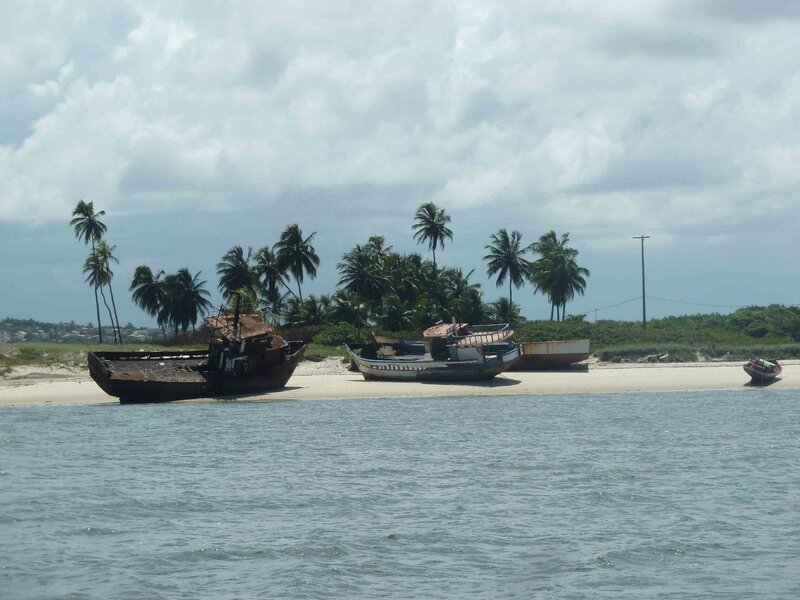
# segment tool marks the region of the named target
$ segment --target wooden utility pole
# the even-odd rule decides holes
[[[642,318],[643,328],[646,329],[646,304],[645,281],[644,253],[644,240],[650,238],[650,236],[641,235],[639,236],[634,236],[633,239],[641,239],[641,254],[642,276]]]

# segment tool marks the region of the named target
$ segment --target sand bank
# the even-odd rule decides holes
[[[503,395],[703,390],[708,389],[749,389],[749,379],[742,369],[742,363],[699,363],[612,365],[600,364],[582,365],[572,370],[555,372],[513,372],[504,374],[488,382],[469,384],[445,384],[365,381],[360,374],[347,371],[339,359],[331,359],[319,363],[303,362],[284,390],[238,399],[244,401],[312,400],[346,398],[360,399],[394,397],[492,396]],[[29,405],[117,404],[116,400],[103,393],[85,373],[55,369],[45,371],[30,368],[16,370],[0,381],[0,406]],[[800,389],[800,361],[786,361],[781,378],[766,389]]]

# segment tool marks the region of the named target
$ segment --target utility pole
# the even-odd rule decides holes
[[[644,240],[650,238],[650,236],[641,235],[639,236],[634,236],[633,239],[641,239],[641,253],[642,275],[642,318],[643,328],[646,329],[646,304],[645,281],[644,253]]]

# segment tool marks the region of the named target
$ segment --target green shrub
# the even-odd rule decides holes
[[[349,323],[336,323],[338,324],[327,325],[321,328],[315,336],[313,341],[317,344],[329,346],[337,346],[346,343],[349,345],[356,344],[365,344],[371,341],[370,331],[367,329],[360,329]]]

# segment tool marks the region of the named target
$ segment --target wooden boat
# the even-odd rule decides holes
[[[305,342],[288,342],[274,332],[272,326],[259,315],[243,315],[233,314],[207,318],[206,322],[213,330],[208,350],[190,351],[90,352],[88,358],[90,375],[107,394],[119,398],[121,403],[163,402],[182,399],[225,396],[258,393],[284,387],[304,354],[306,347]]]
[[[366,380],[422,381],[429,382],[461,382],[490,379],[507,370],[521,353],[518,345],[504,340],[513,335],[513,331],[506,326],[485,326],[487,335],[478,330],[471,333],[466,324],[452,324],[429,329],[424,332],[425,337],[431,338],[430,351],[423,354],[412,354],[373,358],[365,358],[357,354],[349,347],[345,346],[353,362]],[[506,330],[508,334],[494,335],[500,330]]]
[[[422,355],[430,351],[430,345],[423,342],[395,337],[372,332],[372,335],[378,350],[385,356],[393,355],[398,356],[409,355]]]
[[[743,365],[745,372],[750,376],[753,383],[764,383],[775,379],[782,371],[782,367],[776,359],[751,358],[748,362]]]
[[[587,359],[590,355],[590,339],[576,339],[572,340],[558,340],[535,342],[521,342],[522,357],[513,365],[512,370],[521,371],[529,370],[566,368],[573,364]]]

